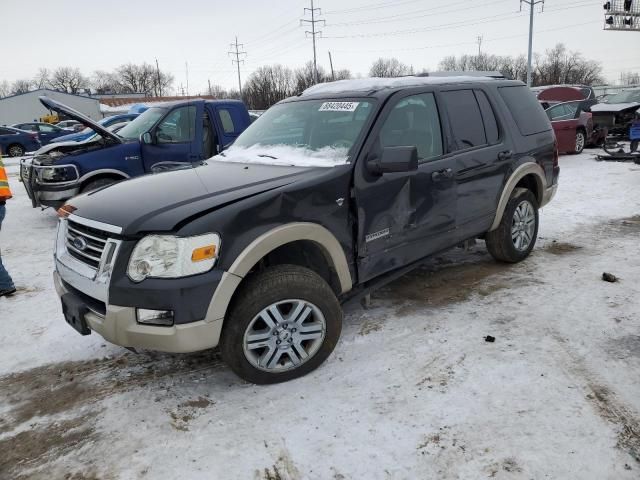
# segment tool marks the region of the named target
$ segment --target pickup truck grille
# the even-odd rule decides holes
[[[66,246],[69,254],[78,260],[96,269],[98,269],[103,251],[109,238],[108,234],[100,230],[82,225],[68,219],[66,238]]]

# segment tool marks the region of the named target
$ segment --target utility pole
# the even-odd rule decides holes
[[[328,52],[330,64],[330,67],[331,71],[332,81],[335,81],[335,75],[333,65],[331,52],[329,50]]]
[[[324,27],[326,24],[325,20],[316,19],[316,14],[321,15],[321,8],[314,8],[314,0],[310,0],[311,8],[305,8],[304,11],[305,16],[309,11],[311,14],[311,20],[305,19],[300,20],[302,26],[306,23],[311,25],[311,31],[306,31],[305,34],[312,36],[313,44],[313,52],[314,74],[314,81],[316,84],[319,83],[317,63],[316,40],[317,35],[322,35],[322,32],[316,30],[316,23],[322,23]]]
[[[480,36],[477,36],[478,50],[478,55],[480,58],[481,54],[481,48],[483,40],[483,36],[482,35],[478,35]]]
[[[245,44],[239,44],[237,36],[235,38],[235,43],[231,44],[232,51],[229,51],[228,54],[235,57],[235,59],[232,59],[232,65],[236,63],[237,67],[238,85],[240,97],[242,98],[242,89],[240,69],[240,64],[245,62],[240,57],[248,54],[242,50]]]
[[[529,41],[528,50],[527,82],[527,86],[531,87],[532,83],[532,66],[533,44],[533,28],[535,8],[536,4],[542,4],[542,12],[544,9],[544,0],[520,0],[520,8],[522,11],[522,3],[529,5],[530,9]]]
[[[189,95],[189,75],[188,66],[188,62],[185,62],[186,81],[186,91],[188,97]]]
[[[159,67],[158,60],[156,57],[155,62],[156,62],[157,82],[157,95],[162,98],[162,86],[160,72]]]
[[[212,91],[210,79],[208,79],[208,85],[209,95],[212,96]]]

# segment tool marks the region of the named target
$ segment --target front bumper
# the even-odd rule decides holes
[[[137,323],[136,308],[111,305],[106,303],[104,313],[93,310],[89,304],[89,312],[85,314],[84,319],[91,330],[97,333],[111,343],[124,347],[146,349],[174,353],[188,353],[213,348],[218,344],[222,328],[223,320],[208,321],[204,320],[196,322],[168,327],[145,325]],[[81,295],[63,281],[58,272],[54,272],[54,282],[57,293],[61,297],[66,294],[74,294],[83,299]]]
[[[91,331],[97,333],[113,344],[130,348],[155,350],[174,353],[182,353],[193,352],[212,348],[218,345],[227,308],[232,296],[240,282],[241,278],[226,272],[222,273],[221,278],[202,318],[188,323],[177,323],[171,326],[157,326],[138,323],[136,308],[155,308],[148,303],[148,295],[140,294],[138,298],[140,304],[130,303],[127,307],[110,303],[110,292],[114,270],[113,266],[122,250],[122,241],[115,238],[108,240],[97,269],[90,267],[68,253],[66,241],[67,231],[67,220],[61,220],[56,241],[54,283],[57,292],[60,297],[71,295],[76,302],[84,305],[83,319]],[[100,228],[97,223],[71,215],[70,219],[77,223],[90,223],[92,228]],[[105,224],[104,228],[110,228],[117,237],[119,227],[110,226]],[[185,305],[167,305],[167,309],[177,310]],[[160,295],[169,296],[166,292],[159,291]],[[205,276],[202,281],[206,282]]]
[[[20,168],[20,178],[31,201],[34,208],[43,206],[57,208],[63,205],[69,199],[79,194],[81,187],[79,183],[68,182],[63,184],[48,184],[39,182],[36,173],[36,167],[33,166],[32,159],[27,158],[22,160]]]

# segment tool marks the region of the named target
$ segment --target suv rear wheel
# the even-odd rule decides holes
[[[281,265],[268,268],[249,279],[237,296],[226,319],[221,341],[221,351],[224,360],[237,375],[250,382],[258,384],[267,384],[287,381],[307,374],[322,364],[336,346],[340,335],[342,323],[342,311],[336,296],[324,279],[309,269],[293,265]]]
[[[510,263],[517,263],[528,257],[536,242],[537,236],[539,219],[537,202],[536,198],[530,190],[523,188],[516,188],[512,193],[500,223],[497,229],[486,234],[486,243],[489,253],[497,260]]]

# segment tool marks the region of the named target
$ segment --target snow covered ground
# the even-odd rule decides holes
[[[328,362],[305,378],[277,386],[257,387],[238,380],[212,351],[183,356],[152,353],[134,354],[106,343],[98,336],[81,337],[65,324],[51,282],[53,240],[56,222],[53,212],[32,209],[17,178],[17,161],[8,160],[10,180],[15,193],[0,237],[3,259],[21,290],[15,297],[0,299],[0,478],[71,479],[483,479],[640,479],[640,165],[596,162],[591,153],[561,157],[561,187],[555,200],[542,213],[538,245],[529,260],[514,266],[498,265],[488,258],[482,241],[470,251],[455,250],[376,293],[370,309],[349,308],[341,340]],[[600,279],[604,270],[620,277],[619,283],[605,283]],[[489,334],[497,338],[493,344],[483,340]]]

